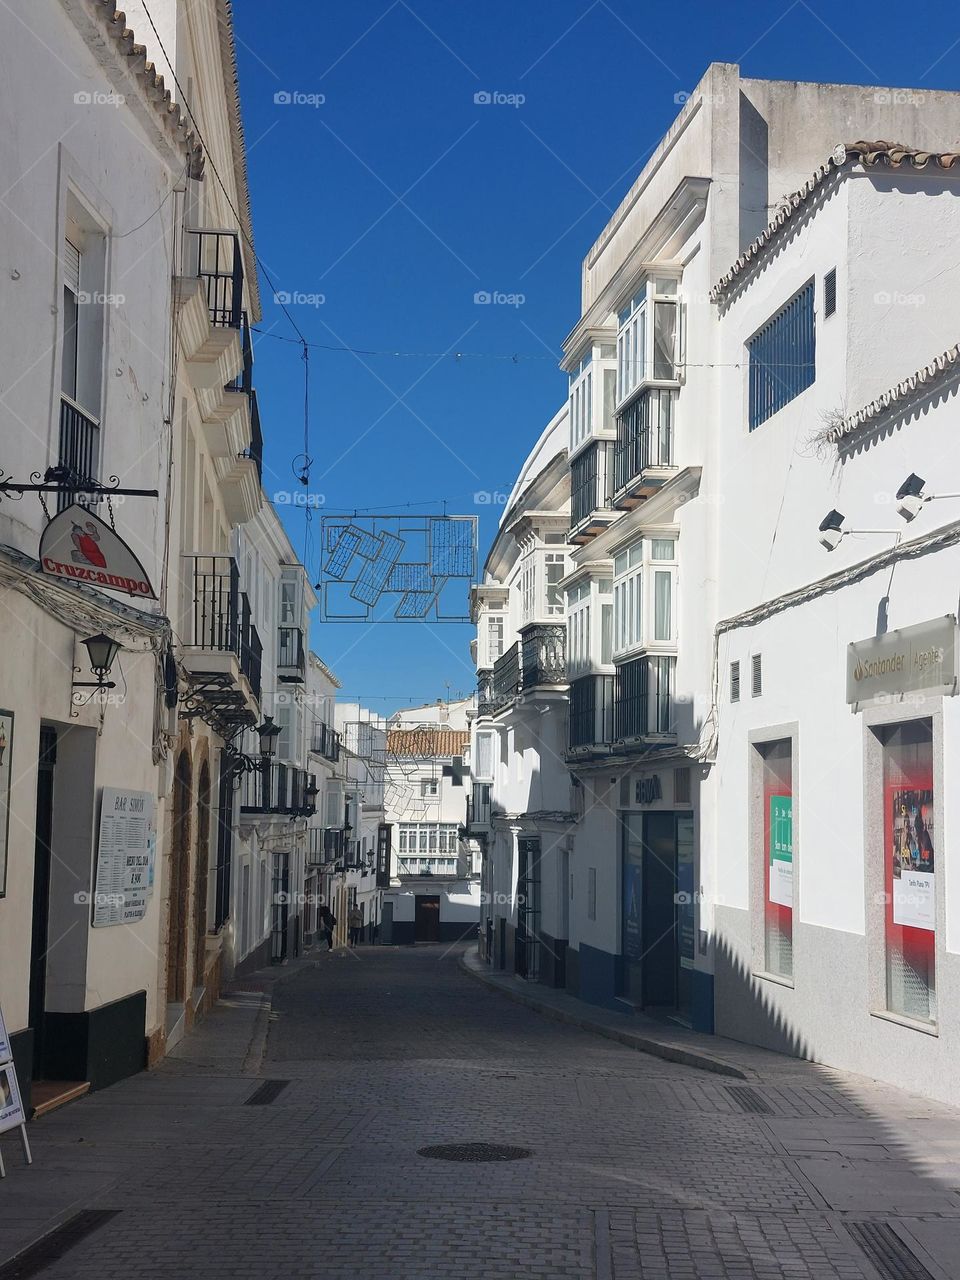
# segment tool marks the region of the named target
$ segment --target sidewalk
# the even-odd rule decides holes
[[[525,980],[487,965],[472,947],[460,959],[461,966],[468,974],[511,999],[547,1017],[614,1040],[626,1046],[659,1058],[746,1081],[756,1081],[775,1077],[821,1074],[823,1069],[800,1059],[660,1021],[639,1013],[623,1013],[588,1004],[560,990]]]

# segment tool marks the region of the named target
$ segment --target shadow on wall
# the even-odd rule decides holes
[[[811,1061],[815,1061],[812,1047],[798,1028],[787,1021],[782,1012],[773,1007],[769,991],[769,980],[757,978],[742,957],[734,952],[726,940],[714,938],[714,1006],[723,1011],[718,1035]]]

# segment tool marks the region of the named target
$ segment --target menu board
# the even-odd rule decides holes
[[[102,793],[93,908],[93,928],[137,922],[144,917],[153,887],[153,867],[155,856],[154,798],[152,793],[104,787]]]
[[[25,1116],[14,1066],[11,1061],[0,1066],[0,1133],[25,1124]]]

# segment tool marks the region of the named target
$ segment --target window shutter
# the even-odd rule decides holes
[[[740,665],[739,661],[734,661],[730,663],[730,700],[733,704],[740,701]]]
[[[836,309],[836,285],[837,283],[836,272],[835,268],[827,272],[824,278],[824,316],[828,317],[835,313]]]
[[[65,286],[73,292],[78,294],[80,289],[80,267],[81,257],[79,248],[68,239],[64,239],[63,263],[64,281]]]
[[[760,654],[754,654],[751,659],[752,667],[752,697],[759,697],[762,693],[762,658]]]

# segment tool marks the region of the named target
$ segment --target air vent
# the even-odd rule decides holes
[[[0,1267],[0,1280],[28,1280],[50,1267],[62,1258],[66,1253],[119,1214],[120,1210],[88,1209],[79,1212]]]
[[[691,780],[689,767],[679,767],[674,770],[674,804],[689,804],[691,800]]]
[[[825,318],[834,314],[836,310],[836,288],[837,282],[836,273],[836,269],[831,269],[824,277],[824,314]]]
[[[864,1221],[847,1223],[846,1228],[869,1259],[883,1280],[933,1280],[932,1274],[910,1250],[891,1225],[885,1222]]]
[[[730,663],[730,700],[733,704],[740,701],[740,665],[739,661],[734,661]]]
[[[752,1114],[772,1114],[772,1109],[769,1104],[756,1090],[749,1086],[732,1086],[727,1088],[728,1093],[733,1101],[742,1111]]]
[[[762,692],[762,655],[756,654],[751,657],[751,693],[754,698],[761,696]]]

